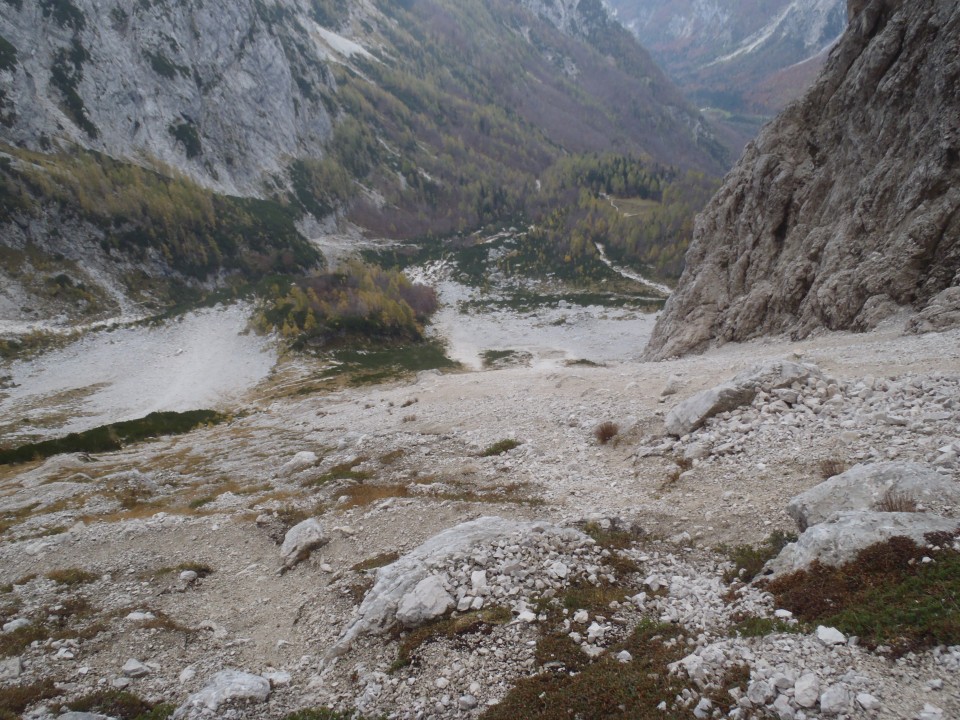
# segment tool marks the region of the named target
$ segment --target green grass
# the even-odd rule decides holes
[[[72,433],[62,438],[23,445],[12,449],[0,450],[0,464],[14,464],[47,458],[58,454],[78,452],[97,453],[118,450],[125,444],[156,436],[182,434],[202,425],[220,422],[225,419],[221,414],[208,410],[195,410],[184,412],[155,412],[139,419],[101,426],[79,433]]]
[[[778,606],[791,610],[797,618],[808,623],[832,626],[849,635],[857,635],[866,646],[889,645],[898,654],[936,646],[960,644],[960,552],[948,548],[934,553],[906,538],[898,537],[862,550],[853,561],[839,567],[827,567],[815,562],[810,568],[771,581],[766,588],[776,596]],[[952,540],[943,536],[929,538],[933,544],[949,547]],[[931,556],[935,562],[922,563],[923,556]]]
[[[321,378],[332,378],[345,377],[349,385],[360,386],[380,383],[402,378],[410,374],[428,370],[452,370],[460,368],[460,364],[447,357],[443,345],[435,340],[421,343],[402,344],[385,347],[365,349],[359,348],[344,348],[331,351],[327,356],[337,364],[322,373]]]
[[[520,442],[514,439],[504,439],[493,444],[484,449],[480,454],[481,457],[489,457],[498,456],[503,454],[520,446]]]
[[[512,620],[512,614],[509,609],[499,606],[493,606],[479,611],[466,613],[455,617],[446,616],[435,620],[412,630],[398,638],[399,644],[397,657],[390,667],[390,672],[394,672],[415,662],[415,653],[422,645],[444,637],[450,639],[473,633],[482,632],[494,625],[501,625]]]
[[[686,717],[673,707],[676,695],[683,689],[683,683],[668,672],[667,665],[682,658],[688,652],[683,642],[668,648],[664,641],[681,634],[682,628],[646,623],[637,627],[623,644],[613,648],[599,660],[580,667],[580,672],[545,673],[521,679],[499,704],[489,709],[480,716],[485,720],[567,720],[571,718],[582,720],[638,720]],[[552,646],[560,661],[581,662],[574,655],[571,661],[571,648],[560,643]],[[634,659],[627,663],[619,663],[614,656],[622,649],[628,650]],[[656,708],[664,700],[668,706],[666,714]],[[538,653],[546,659],[550,651],[546,646]]]
[[[52,679],[47,679],[26,685],[22,684],[4,687],[0,695],[0,720],[18,720],[27,708],[39,702],[57,697],[62,691],[57,689]]]
[[[121,720],[163,720],[171,716],[176,708],[171,704],[152,704],[129,692],[114,690],[99,690],[94,693],[69,702],[64,707],[72,711],[81,712],[100,713]]]
[[[777,529],[762,543],[757,546],[743,545],[732,548],[720,548],[725,550],[735,567],[724,574],[725,582],[730,583],[736,580],[749,583],[760,573],[766,562],[778,555],[786,545],[797,540],[797,536]]]
[[[311,708],[296,711],[285,716],[283,720],[364,720],[363,716],[359,715],[354,711],[337,711],[324,708]]]
[[[319,486],[337,480],[354,480],[360,482],[373,478],[373,473],[370,471],[362,471],[353,469],[357,466],[367,461],[367,457],[359,457],[350,461],[333,466],[319,477],[305,483],[306,486]]]
[[[805,632],[805,626],[799,623],[791,624],[783,620],[772,618],[765,618],[753,616],[748,616],[735,623],[730,629],[731,636],[738,636],[752,638],[765,636],[776,633],[800,633]]]

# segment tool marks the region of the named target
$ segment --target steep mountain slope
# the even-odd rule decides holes
[[[4,0],[0,5],[0,98],[3,199],[0,234],[14,255],[4,254],[1,306],[7,318],[45,317],[58,305],[47,296],[82,285],[76,304],[80,315],[110,315],[133,290],[151,293],[153,281],[216,284],[237,270],[256,276],[316,263],[301,247],[291,256],[283,250],[318,219],[347,218],[374,235],[401,238],[441,235],[524,218],[539,175],[564,155],[607,150],[715,174],[725,169],[725,154],[702,119],[629,34],[609,17],[598,0],[389,1],[297,0],[186,3],[146,0],[134,4],[88,0]],[[131,173],[150,188],[142,207],[128,191]],[[238,206],[210,192],[263,199],[267,204]],[[173,208],[195,207],[189,232]]]
[[[711,106],[732,112],[770,114],[777,111],[809,85],[825,60],[826,52],[839,36],[847,22],[844,0],[754,0],[737,3],[721,3],[716,0],[611,0],[619,18],[652,52],[655,58],[680,85],[702,106]]]
[[[921,307],[942,290],[960,283],[960,139],[956,118],[960,116],[960,99],[955,91],[960,77],[960,8],[956,3],[871,0],[851,4],[852,23],[813,88],[766,128],[698,219],[684,274],[656,327],[646,353],[657,359],[706,348],[709,344],[785,332],[801,338],[819,328],[867,329],[902,306]]]

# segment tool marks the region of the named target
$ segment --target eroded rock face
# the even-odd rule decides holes
[[[960,37],[960,4],[931,1],[871,0],[855,4],[849,28],[833,51],[821,76],[803,99],[788,107],[751,145],[697,221],[684,275],[658,322],[646,351],[648,359],[659,359],[702,350],[715,344],[786,332],[802,338],[817,328],[867,330],[902,306],[922,308],[941,291],[960,282],[960,131],[955,120],[960,113],[960,56],[955,38]]]
[[[925,506],[952,506],[960,502],[960,484],[930,467],[918,463],[898,462],[859,464],[793,498],[787,506],[787,512],[793,517],[801,531],[810,526],[824,522],[835,513],[842,511],[867,510],[877,510],[887,497],[888,503],[895,504],[899,500]]]
[[[269,697],[271,688],[268,680],[261,676],[236,670],[224,670],[215,674],[203,689],[193,694],[173,714],[174,720],[191,720],[201,718],[223,717],[223,713],[217,714],[221,707],[227,703],[238,702],[258,703],[263,702]]]

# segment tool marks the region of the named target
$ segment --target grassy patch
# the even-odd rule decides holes
[[[367,457],[358,457],[350,461],[336,465],[332,467],[317,478],[308,481],[303,484],[306,486],[319,486],[333,481],[342,480],[353,480],[358,482],[362,482],[373,477],[372,471],[360,471],[354,469],[359,465],[367,461]]]
[[[68,586],[74,586],[91,583],[97,580],[101,576],[79,568],[69,568],[50,571],[44,576],[57,583]]]
[[[821,478],[825,480],[845,472],[849,467],[845,461],[837,458],[829,458],[821,461],[819,465],[819,470]]]
[[[598,661],[587,665],[578,673],[546,673],[519,680],[501,703],[489,709],[480,716],[486,720],[564,720],[577,717],[582,720],[619,719],[644,720],[648,718],[660,720],[666,717],[680,717],[673,705],[684,684],[668,673],[667,665],[680,659],[687,652],[683,643],[667,647],[665,641],[680,634],[682,629],[651,624],[639,625],[622,646],[613,649]],[[627,663],[620,663],[613,656],[621,649],[629,650],[634,659]],[[656,708],[664,700],[668,706],[666,714]]]
[[[948,548],[934,553],[905,537],[898,537],[860,551],[855,560],[840,567],[827,567],[815,562],[811,567],[771,581],[766,588],[776,596],[778,606],[791,610],[801,621],[835,627],[848,634],[859,636],[867,646],[890,645],[898,654],[942,644],[960,645],[960,552]],[[931,537],[933,543],[949,546],[949,538]],[[935,558],[933,562],[922,562],[924,556]]]
[[[876,505],[876,510],[882,512],[917,512],[918,505],[916,499],[907,493],[896,491],[891,489],[886,492]]]
[[[389,552],[380,554],[357,563],[350,568],[354,571],[366,571],[371,570],[388,565],[394,562],[399,558],[399,554],[395,552]]]
[[[616,524],[611,522],[610,527],[604,529],[598,522],[590,521],[583,526],[583,531],[602,547],[612,550],[619,550],[629,548],[635,542],[643,536],[643,531],[636,527],[628,529],[621,528]]]
[[[503,454],[520,446],[520,442],[514,439],[504,439],[493,444],[484,449],[480,454],[481,457],[487,457],[498,456]]]
[[[100,713],[121,720],[162,720],[171,716],[175,710],[175,706],[171,704],[152,704],[129,692],[114,690],[99,690],[94,693],[69,702],[62,706],[61,710],[67,709],[76,712]]]
[[[154,412],[140,419],[110,424],[79,433],[72,433],[62,438],[24,445],[12,449],[0,450],[0,464],[16,464],[49,457],[57,454],[78,452],[95,453],[119,450],[125,444],[157,436],[183,434],[203,425],[217,423],[225,419],[221,414],[208,410],[196,410],[185,412]]]
[[[406,452],[403,448],[399,448],[386,453],[379,458],[380,463],[384,465],[391,465],[396,462],[404,456]]]
[[[762,637],[776,633],[800,633],[806,630],[800,623],[792,624],[780,619],[751,616],[742,618],[730,628],[731,634],[743,637]]]
[[[345,498],[338,503],[338,507],[345,509],[356,507],[362,507],[383,499],[399,497],[410,497],[409,488],[405,485],[377,485],[360,483],[360,484],[350,486],[338,492],[336,496],[337,500]]]
[[[283,720],[364,720],[363,716],[359,715],[354,711],[337,711],[325,708],[310,708],[296,711],[285,716]]]
[[[399,645],[397,658],[390,667],[391,673],[415,662],[415,652],[425,644],[445,637],[449,639],[472,633],[489,633],[495,625],[501,625],[512,620],[512,614],[507,608],[496,606],[454,617],[442,617],[399,636]]]
[[[777,556],[786,545],[797,540],[797,536],[777,529],[762,543],[758,546],[743,545],[725,549],[730,559],[734,564],[734,568],[727,571],[724,575],[725,582],[729,583],[739,580],[746,583],[751,582],[760,572],[767,561]]]
[[[62,693],[55,685],[53,679],[48,679],[27,685],[16,685],[4,688],[0,695],[0,720],[17,720],[26,709],[32,705],[58,696]]]
[[[8,657],[20,655],[32,642],[46,640],[51,634],[49,628],[38,622],[34,622],[29,625],[22,627],[10,632],[0,633],[0,657]]]

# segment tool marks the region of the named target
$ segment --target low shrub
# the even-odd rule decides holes
[[[761,571],[765,564],[780,553],[786,545],[797,540],[797,536],[777,529],[762,543],[758,546],[742,545],[726,551],[735,567],[724,574],[725,582],[730,583],[737,580],[747,583],[751,582]]]
[[[610,421],[606,421],[597,426],[594,431],[594,436],[601,445],[605,445],[611,440],[619,434],[619,426],[615,423]]]
[[[489,457],[501,455],[520,446],[520,442],[514,439],[504,439],[493,444],[484,449],[480,454],[481,457]]]

